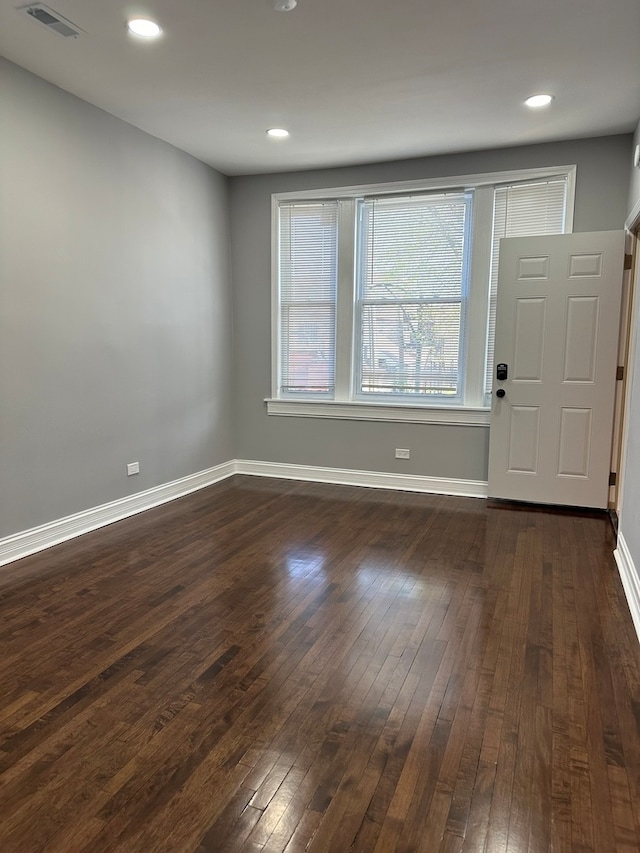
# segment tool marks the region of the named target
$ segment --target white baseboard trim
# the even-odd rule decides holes
[[[4,565],[62,542],[154,507],[213,484],[230,476],[235,473],[235,463],[230,461],[179,479],[51,522],[7,537],[0,540],[0,566]]]
[[[625,593],[638,639],[640,642],[640,575],[635,565],[625,540],[623,534],[619,532],[617,540],[617,547],[614,554]]]
[[[487,483],[482,481],[463,480],[377,472],[244,460],[232,460],[200,472],[48,523],[4,538],[0,540],[0,567],[68,540],[214,484],[236,473],[258,476],[337,484],[482,498],[487,496]]]
[[[375,488],[390,489],[480,498],[487,498],[488,487],[486,481],[465,480],[383,472],[378,472],[267,462],[251,460],[236,460],[236,473],[250,475]]]

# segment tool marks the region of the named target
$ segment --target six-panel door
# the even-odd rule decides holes
[[[540,237],[504,239],[501,243],[496,327],[495,364],[508,364],[508,379],[497,381],[495,367],[490,436],[489,473],[490,497],[553,504],[607,508],[624,252],[623,232],[596,232]],[[500,388],[505,392],[501,398],[495,394]]]

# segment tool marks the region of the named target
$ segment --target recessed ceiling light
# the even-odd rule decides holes
[[[274,8],[276,11],[285,12],[293,10],[297,5],[297,0],[274,0]]]
[[[524,102],[526,106],[533,108],[537,108],[546,106],[550,104],[553,99],[553,96],[548,94],[539,94],[528,97]]]
[[[266,131],[267,135],[274,138],[285,138],[289,136],[289,132],[285,129],[281,128],[271,128]]]
[[[138,19],[133,19],[128,21],[127,25],[130,32],[137,36],[150,39],[158,37],[162,31],[160,26],[155,21],[140,18]]]

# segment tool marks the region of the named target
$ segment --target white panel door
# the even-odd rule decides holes
[[[624,232],[597,232],[538,237],[502,239],[500,253],[493,394],[490,432],[489,493],[491,497],[540,503],[607,508],[624,254]],[[496,378],[496,366],[507,364],[507,378],[501,381]]]

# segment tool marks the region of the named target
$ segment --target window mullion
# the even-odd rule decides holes
[[[352,396],[353,328],[355,265],[355,242],[356,238],[355,221],[356,199],[343,199],[339,201],[338,224],[338,286],[336,326],[336,369],[335,400],[348,401]]]
[[[467,321],[466,379],[464,404],[468,406],[484,406],[484,378],[489,281],[488,271],[490,267],[492,242],[493,200],[494,192],[493,187],[479,187],[474,194],[473,226]]]

